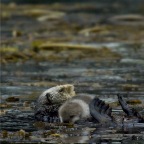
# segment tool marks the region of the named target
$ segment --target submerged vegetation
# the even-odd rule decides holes
[[[15,62],[24,61],[32,59],[36,61],[44,61],[48,60],[53,61],[58,61],[62,60],[69,61],[79,59],[87,59],[92,58],[96,60],[107,59],[113,59],[117,60],[121,58],[121,55],[117,53],[112,51],[108,48],[104,47],[100,48],[92,46],[81,45],[76,44],[62,43],[55,43],[39,41],[35,41],[32,43],[33,47],[22,51],[23,50],[19,50],[16,48],[3,48],[1,49],[2,57],[2,63]]]

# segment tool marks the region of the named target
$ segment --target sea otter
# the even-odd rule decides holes
[[[109,107],[109,105],[107,105],[101,100],[90,95],[83,95],[76,96],[68,100],[60,107],[58,113],[59,111],[59,117],[61,122],[68,123],[74,123],[80,120],[91,120],[93,116],[94,117],[96,121],[101,123],[105,121],[105,122],[112,119],[109,116],[111,112],[112,108]],[[98,107],[96,111],[95,103],[93,105],[92,102],[95,102],[96,102]],[[102,117],[103,114],[101,113],[104,113],[104,116]],[[100,108],[101,110],[101,111],[99,110]]]
[[[89,105],[92,100],[94,97],[95,96],[80,94],[82,95],[76,96],[68,100],[60,107],[58,112],[59,114],[60,121],[66,123],[70,123],[68,122],[74,123],[79,120],[84,119],[85,119],[85,120],[90,118],[91,117],[90,112]]]
[[[93,97],[95,96],[86,95],[84,94],[79,96],[75,96],[74,86],[69,84],[65,85],[61,85],[54,87],[51,88],[43,92],[38,99],[35,114],[35,119],[37,120],[51,122],[58,122],[60,117],[60,122],[72,122],[74,123],[82,119],[89,119],[93,118],[96,122],[101,123],[105,123],[114,122],[116,118],[115,119],[113,115],[112,117],[112,108],[103,101],[98,98]],[[127,115],[128,116],[137,118],[138,122],[144,122],[144,118],[134,109],[130,109],[129,107],[123,98],[122,95],[118,94],[118,100],[123,110]]]
[[[46,121],[50,122],[53,121],[54,117],[58,117],[58,110],[59,108],[62,104],[64,102],[68,99],[74,96],[75,96],[74,86],[70,84],[67,84],[63,85],[59,85],[48,89],[43,92],[39,97],[37,101],[36,107],[35,110],[35,119],[39,121]]]
[[[66,101],[59,109],[59,113],[60,121],[66,123],[74,123],[80,120],[85,119],[89,119],[94,118],[95,122],[101,123],[104,124],[112,123],[119,124],[117,123],[120,119],[116,116],[112,115],[112,108],[107,104],[103,101],[98,98],[89,96],[77,96],[73,98],[70,98],[72,99]],[[123,98],[122,95],[118,94],[118,100],[123,110],[126,114],[126,115],[132,119],[135,117],[136,119],[137,117],[137,122],[144,122],[144,118],[134,109],[130,109],[126,102]],[[121,118],[121,120],[124,120],[124,118]]]

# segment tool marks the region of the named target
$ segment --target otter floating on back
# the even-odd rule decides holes
[[[66,101],[59,109],[59,113],[60,121],[66,123],[74,123],[80,120],[91,120],[93,116],[95,120],[100,123],[103,123],[111,120],[111,114],[112,108],[108,105],[104,103],[105,102],[101,100],[90,95],[79,95],[81,96],[76,96]]]
[[[90,112],[89,105],[92,100],[94,97],[95,96],[85,95],[79,95],[81,96],[76,96],[66,101],[59,109],[59,115],[60,121],[66,123],[70,123],[68,122],[74,123],[79,120],[84,119],[85,119],[85,120],[90,118],[91,117]]]
[[[36,120],[51,122],[58,122],[60,117],[60,122],[72,122],[74,123],[79,120],[84,119],[89,119],[94,118],[96,122],[101,123],[105,123],[114,122],[115,118],[111,115],[112,111],[112,108],[103,101],[99,99],[94,97],[95,96],[85,95],[75,96],[74,86],[69,84],[65,84],[67,85],[61,85],[54,87],[51,88],[43,92],[40,96],[37,102],[36,110],[35,115]],[[134,109],[130,109],[129,107],[121,95],[118,95],[118,100],[123,110],[127,115],[127,116],[136,117],[138,120],[138,122],[144,122],[144,118]],[[57,119],[58,121],[55,120]]]
[[[101,123],[104,124],[108,124],[112,123],[119,124],[116,122],[120,120],[117,120],[117,116],[112,116],[112,108],[107,104],[103,101],[98,98],[84,95],[85,96],[77,96],[71,99],[66,101],[59,109],[59,113],[60,121],[63,122],[70,123],[68,122],[74,123],[77,121],[84,119],[89,119],[94,118],[95,122]],[[118,94],[118,100],[123,110],[127,116],[132,118],[133,120],[133,117],[137,118],[137,122],[139,123],[139,122],[143,123],[144,122],[144,118],[134,109],[130,109],[128,105],[121,95]],[[121,121],[123,123],[124,118],[122,116]]]
[[[50,119],[53,117],[53,118],[58,116],[58,110],[59,108],[62,104],[64,102],[68,99],[69,99],[74,96],[75,96],[74,86],[70,84],[66,84],[64,85],[59,85],[46,90],[40,95],[37,101],[36,107],[35,110],[35,118],[36,120],[45,121],[51,121],[49,122],[54,121]]]

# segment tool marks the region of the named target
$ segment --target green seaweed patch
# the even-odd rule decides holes
[[[32,58],[33,54],[31,51],[21,51],[17,48],[13,48],[9,47],[7,48],[2,48],[0,49],[1,55],[1,63],[7,63],[12,62],[25,61],[31,58]]]
[[[0,109],[11,108],[12,108],[12,105],[5,103],[0,103]]]
[[[119,106],[120,105],[119,102],[116,101],[116,102],[109,103],[109,106],[113,108]]]
[[[5,11],[1,11],[1,12],[0,16],[2,20],[6,20],[10,18],[11,16],[11,14],[10,13]]]
[[[33,51],[36,51],[37,52],[39,46],[46,42],[45,40],[34,40],[32,43]]]
[[[127,84],[123,84],[122,87],[123,90],[128,91],[138,91],[139,90],[139,86],[137,85]]]
[[[123,25],[129,25],[127,26],[134,25],[134,26],[137,25],[135,26],[139,25],[143,25],[144,23],[144,19],[143,15],[138,14],[140,15],[136,14],[127,14],[123,15],[119,15],[111,17],[111,18],[108,20],[114,24]]]
[[[23,13],[24,15],[32,17],[37,18],[38,21],[42,22],[50,19],[50,20],[54,19],[58,19],[64,16],[66,14],[64,12],[56,11],[55,9],[55,11],[44,9],[26,9],[28,10],[24,10]]]
[[[5,138],[3,139],[8,138],[8,131],[4,130],[2,132],[2,138]]]
[[[39,122],[35,122],[33,125],[37,128],[40,129],[45,129],[45,123],[40,121]]]
[[[57,133],[53,133],[55,134],[51,134],[50,136],[55,137],[61,137],[61,135]]]
[[[108,27],[106,26],[102,26],[104,25],[100,26],[97,26],[89,28],[84,29],[79,32],[81,34],[85,34],[86,35],[90,33],[104,33],[102,34],[110,32],[108,31]]]
[[[40,16],[48,13],[48,11],[47,10],[39,9],[31,9],[23,11],[23,14],[29,16],[35,17],[39,17]]]
[[[19,100],[19,98],[15,97],[8,97],[6,100],[6,102],[18,102]]]
[[[142,101],[137,99],[133,99],[135,100],[128,100],[127,103],[133,105],[142,104]]]
[[[45,135],[47,135],[48,136],[56,133],[56,130],[51,130],[46,132],[45,131]]]
[[[84,45],[75,44],[63,43],[55,43],[47,42],[45,43],[44,43],[41,45],[39,47],[40,50],[60,50],[57,52],[65,50],[86,50],[90,51],[91,50],[95,50],[95,48],[90,46]]]
[[[121,55],[117,53],[112,51],[108,48],[106,47],[96,48],[91,46],[85,45],[74,44],[62,43],[53,43],[47,42],[37,47],[37,51],[39,51],[39,54],[35,56],[36,59],[41,60],[66,60],[68,61],[76,59],[87,59],[87,58],[99,60],[97,59],[120,59],[121,57]],[[47,53],[45,52],[46,50],[47,52]]]
[[[96,38],[96,40],[105,41],[116,41],[120,42],[121,41],[136,42],[138,43],[143,42],[143,32],[144,26],[142,25],[138,27],[140,28],[135,28],[134,26],[126,25],[98,25],[93,27],[92,27],[81,30],[80,33],[81,34],[85,35],[90,37],[92,35],[90,34],[95,34]]]
[[[1,55],[2,54],[13,53],[18,52],[20,50],[16,47],[1,47],[0,50]]]
[[[106,47],[102,47],[98,48],[86,45],[73,44],[65,43],[55,43],[45,42],[40,40],[38,41],[33,41],[32,46],[33,44],[32,49],[25,49],[22,51],[19,50],[14,48],[1,49],[2,55],[2,63],[15,62],[21,61],[24,62],[30,59],[32,59],[39,62],[40,61],[48,61],[46,60],[53,61],[65,61],[67,62],[72,61],[78,59],[78,60],[87,59],[99,60],[106,59],[114,59],[116,60],[121,59],[121,55],[117,53]]]
[[[72,123],[66,123],[68,124],[63,124],[68,128],[74,128],[74,124]]]

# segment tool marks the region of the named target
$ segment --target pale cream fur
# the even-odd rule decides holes
[[[79,104],[82,108],[83,112],[82,110],[82,116],[83,118],[87,118],[90,117],[90,113],[89,106],[87,103],[82,100],[78,99],[73,99],[73,101],[71,102]]]
[[[74,96],[75,96],[74,86],[70,84],[66,84],[64,85],[60,85],[50,88],[46,90],[39,96],[38,101],[38,105],[42,105],[47,104],[47,101],[46,94],[49,94],[49,98],[53,104],[60,103],[61,103]]]
[[[93,98],[92,96],[80,95],[82,96],[76,96],[68,100],[60,107],[58,113],[59,111],[59,117],[61,122],[65,122],[65,121],[74,123],[79,120],[82,119],[86,119],[91,117],[90,114],[89,104],[90,102]]]

